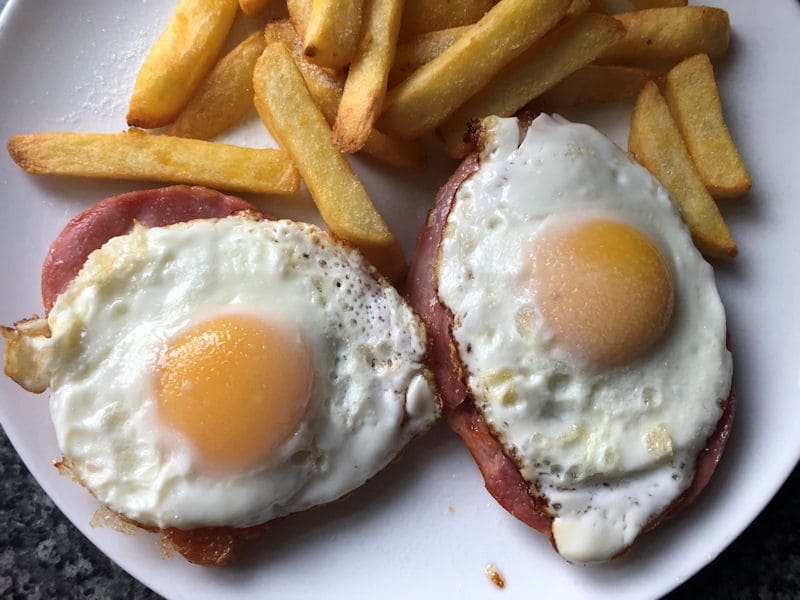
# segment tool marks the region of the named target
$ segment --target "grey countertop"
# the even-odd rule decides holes
[[[0,434],[0,598],[19,599],[82,598],[87,599],[126,598],[132,600],[156,599],[160,597],[126,573],[104,555],[75,528],[45,494],[22,463],[4,433]],[[798,467],[766,509],[748,529],[714,561],[669,596],[670,600],[686,598],[725,598],[790,600],[800,597],[800,467]],[[8,0],[0,0],[1,11]]]

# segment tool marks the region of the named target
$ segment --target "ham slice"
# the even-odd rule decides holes
[[[179,185],[170,187],[132,192],[102,200],[71,220],[50,247],[42,270],[42,294],[46,312],[51,309],[57,297],[69,284],[80,270],[89,254],[113,237],[129,233],[136,222],[149,227],[164,226],[201,218],[221,218],[243,211],[260,212],[255,207],[241,199],[205,188]],[[165,548],[177,551],[191,562],[207,566],[227,564],[233,560],[244,542],[260,536],[273,522],[245,528],[221,527],[208,527],[189,530],[144,528],[161,533]]]
[[[70,221],[51,245],[43,265],[41,287],[45,310],[48,314],[57,296],[68,286],[80,270],[89,254],[100,247],[111,238],[128,233],[137,222],[148,227],[164,226],[201,218],[221,218],[243,210],[256,211],[255,207],[238,198],[205,188],[180,185],[170,187],[131,192],[101,201],[75,217]]]
[[[474,152],[464,160],[451,177],[438,192],[434,207],[430,210],[423,228],[419,233],[406,287],[406,297],[425,323],[429,333],[429,364],[438,381],[446,422],[463,439],[482,473],[487,490],[511,514],[552,539],[552,517],[544,499],[531,492],[514,461],[506,455],[502,447],[475,407],[465,382],[465,369],[460,360],[453,336],[453,314],[439,301],[435,268],[438,258],[443,229],[459,188],[479,167],[479,154]],[[646,529],[654,527],[664,519],[673,515],[693,501],[709,481],[720,459],[730,433],[735,410],[735,395],[731,392],[722,415],[704,448],[697,456],[693,480],[687,489],[663,512],[652,519]],[[520,121],[523,132],[530,122],[529,115]]]

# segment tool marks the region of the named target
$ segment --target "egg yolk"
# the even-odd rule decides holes
[[[646,235],[629,224],[605,218],[576,218],[572,215],[552,218],[545,224],[530,247],[530,281],[536,302],[555,341],[571,353],[602,366],[620,366],[641,357],[657,343],[667,329],[673,309],[673,287],[671,274],[660,251]]]
[[[154,384],[159,415],[163,423],[191,439],[206,465],[229,468],[246,468],[263,461],[296,431],[306,412],[311,390],[311,360],[298,333],[284,326],[247,315],[234,314],[215,317],[186,328],[170,341],[159,358]]]

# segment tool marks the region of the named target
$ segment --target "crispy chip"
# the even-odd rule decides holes
[[[631,1],[635,8],[640,9],[660,8],[667,7],[679,7],[688,5],[688,0],[631,0]]]
[[[729,259],[736,256],[737,250],[729,231],[713,199],[708,193],[700,179],[666,103],[654,82],[648,82],[640,93],[632,115],[629,139],[629,150],[635,159],[657,177],[674,198],[698,248],[708,259]]]
[[[427,166],[427,159],[425,147],[421,140],[402,140],[383,133],[374,128],[361,151],[364,155],[389,165],[405,168],[410,168],[421,170]]]
[[[404,80],[414,71],[426,63],[437,57],[470,29],[470,25],[456,27],[424,33],[414,37],[398,45],[394,62],[389,75],[389,86],[394,86]]]
[[[470,29],[471,25],[464,25],[444,29],[426,32],[413,37],[398,45],[395,60],[389,75],[389,86],[395,86],[410,75],[416,69],[437,57]],[[575,16],[589,10],[591,6],[591,0],[573,0],[567,12],[567,16]]]
[[[264,35],[266,44],[278,42],[282,43],[287,47],[304,79],[308,90],[320,110],[330,125],[334,121],[343,90],[346,75],[319,66],[304,59],[302,53],[302,41],[292,24],[287,21],[283,20],[269,23],[265,26]]]
[[[299,175],[286,152],[273,149],[255,149],[163,135],[151,135],[135,129],[123,133],[111,134],[45,133],[12,136],[8,142],[8,152],[18,165],[30,173],[196,184],[225,190],[274,194],[295,194],[299,188]]]
[[[537,98],[535,104],[538,109],[548,111],[580,105],[610,103],[623,101],[635,98],[648,81],[658,79],[661,74],[657,71],[643,68],[592,64],[583,67]]]
[[[730,39],[730,25],[728,13],[722,9],[702,6],[688,6],[675,8],[657,8],[614,15],[626,27],[627,33],[625,37],[608,49],[598,61],[607,64],[662,67],[671,65],[697,53],[705,53],[712,57],[719,57],[727,51]]]
[[[717,198],[741,196],[751,188],[751,179],[725,123],[711,63],[707,55],[697,55],[684,61],[672,69],[666,76],[665,94],[669,107],[681,133],[701,179],[711,195]]]
[[[178,115],[213,64],[229,32],[238,8],[238,0],[181,0],[174,12],[168,26],[151,49],[137,76],[127,116],[127,123],[133,127],[156,128],[170,124]]]
[[[387,94],[385,110],[377,125],[383,131],[408,139],[414,139],[437,127],[463,103],[492,80],[495,74],[554,26],[565,15],[571,0],[501,0],[472,28],[439,56],[421,67]]]
[[[481,19],[487,11],[491,9],[496,0],[468,0],[446,1],[424,0],[406,0],[402,17],[400,38],[405,40],[420,34],[474,23]]]
[[[360,37],[363,0],[314,0],[303,38],[303,52],[308,59],[321,66],[336,69],[341,69],[350,63],[356,51]]]
[[[291,24],[287,20],[268,23],[265,29],[265,38],[267,43],[282,42],[288,47],[297,66],[301,71],[307,87],[318,107],[330,125],[334,123],[343,91],[344,76],[305,61],[302,56],[301,42]],[[388,136],[373,128],[361,152],[371,158],[397,167],[423,169],[426,165],[426,157],[424,145],[418,140],[412,141],[401,140]]]
[[[591,0],[573,0],[573,1],[568,10],[566,16],[569,17],[573,17],[583,13],[589,11],[591,7]]]
[[[569,20],[535,44],[502,70],[489,86],[477,94],[453,114],[438,130],[450,155],[456,158],[464,157],[472,149],[472,144],[464,140],[468,123],[474,119],[490,115],[511,116],[529,102],[573,72],[594,60],[602,51],[624,35],[624,28],[612,17],[595,13],[586,13]]]
[[[402,6],[402,0],[365,0],[364,9],[362,38],[355,56],[349,70],[333,129],[334,143],[342,152],[355,153],[364,146],[371,133],[373,126],[382,108],[387,86],[388,75],[394,59]]]
[[[305,35],[313,4],[313,0],[287,0],[286,3],[290,21],[302,39]]]
[[[261,32],[256,32],[244,40],[222,59],[215,66],[200,84],[197,90],[169,130],[170,135],[203,139],[211,139],[222,133],[239,121],[253,103],[252,76],[255,63],[266,45]]]
[[[242,12],[249,17],[257,17],[265,11],[271,0],[239,0],[239,2]]]
[[[291,156],[302,176],[326,224],[334,235],[355,245],[388,278],[397,283],[405,273],[405,263],[401,249],[344,156],[333,146],[330,129],[323,115],[315,104],[285,44],[276,42],[268,44],[256,66],[254,76],[255,102],[258,111],[266,126],[279,143]]]

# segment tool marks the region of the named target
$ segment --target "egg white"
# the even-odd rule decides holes
[[[51,412],[60,448],[77,478],[105,505],[140,524],[159,527],[249,526],[339,498],[360,485],[388,463],[411,437],[427,428],[439,413],[424,364],[425,333],[416,316],[388,283],[377,277],[358,252],[337,243],[313,225],[234,216],[223,219],[200,220],[161,228],[136,227],[130,234],[112,239],[90,255],[81,272],[57,300],[48,318],[51,336],[40,352],[50,372]],[[281,322],[299,331],[310,352],[314,373],[309,409],[299,430],[264,464],[244,470],[207,469],[189,440],[159,422],[151,383],[158,354],[168,339],[183,328],[214,315],[240,312]]]
[[[726,322],[711,267],[700,256],[670,197],[654,177],[593,128],[541,114],[521,138],[517,119],[485,118],[479,169],[463,183],[456,195],[444,229],[437,269],[439,299],[454,313],[453,336],[468,374],[468,385],[476,405],[535,492],[549,501],[557,549],[568,559],[583,562],[607,559],[628,546],[652,518],[660,513],[692,482],[695,457],[717,424],[730,389],[732,365],[726,346]],[[665,338],[647,355],[619,368],[598,368],[574,358],[555,344],[526,281],[526,249],[547,221],[555,216],[573,215],[576,220],[592,216],[622,220],[644,232],[660,249],[672,274],[675,292],[675,310]]]

